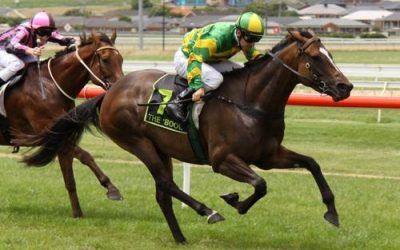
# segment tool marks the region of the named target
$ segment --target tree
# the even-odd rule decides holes
[[[88,17],[92,15],[92,11],[82,10],[78,8],[76,9],[71,9],[66,11],[63,15],[66,16],[81,16]]]
[[[149,16],[169,16],[167,17],[171,16],[171,14],[168,8],[162,8],[164,7],[160,5],[156,5],[152,7],[149,12]]]
[[[288,8],[286,4],[281,2],[273,3],[267,3],[261,0],[257,0],[251,3],[252,4],[247,5],[244,11],[246,12],[250,11],[256,13],[262,17],[266,15],[271,16],[298,16],[297,12],[292,11],[288,11]]]
[[[151,1],[149,0],[143,0],[143,8],[149,8],[153,7],[153,5]],[[138,8],[138,0],[132,0],[131,3],[131,8],[135,10],[139,9]]]
[[[244,10],[244,12],[252,12],[256,13],[262,17],[264,16],[267,10],[267,4],[265,2],[258,0],[259,1],[254,1],[246,6]],[[269,13],[268,11],[268,15],[270,15]]]
[[[132,21],[130,17],[126,16],[120,16],[119,19],[119,21],[130,22]]]
[[[17,25],[21,23],[24,19],[17,17],[8,17],[0,16],[0,24],[5,23],[6,23],[10,26],[12,27]]]

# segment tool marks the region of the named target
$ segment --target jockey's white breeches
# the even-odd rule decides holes
[[[205,86],[204,87],[206,92],[212,90],[217,89],[223,81],[223,77],[221,72],[231,71],[234,69],[244,67],[237,63],[228,60],[220,62],[209,64],[203,62],[201,70],[202,72],[201,77],[203,82]],[[187,71],[188,59],[180,49],[175,53],[174,60],[174,64],[176,72],[183,78],[187,79]]]
[[[13,54],[7,52],[3,49],[0,49],[0,77],[3,81],[7,81],[20,70],[24,67],[24,62],[16,56]]]
[[[28,63],[33,62],[37,60],[37,58],[32,56],[27,55],[23,55],[21,59],[15,55],[11,53],[9,53],[4,49],[0,49],[0,78],[4,81],[6,82],[14,75],[20,70],[24,68],[25,64]]]

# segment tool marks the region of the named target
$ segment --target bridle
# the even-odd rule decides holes
[[[91,75],[98,81],[101,83],[104,88],[104,89],[108,89],[110,86],[110,84],[106,83],[96,76],[90,68],[93,64],[94,63],[94,59],[96,56],[100,59],[98,52],[104,50],[109,49],[113,50],[117,53],[119,54],[119,52],[115,47],[111,46],[103,46],[97,49],[94,54],[91,60],[90,67],[85,63],[79,55],[78,50],[79,52],[79,48],[76,46],[75,55],[80,63],[84,66],[89,73]],[[57,82],[54,77],[52,73],[50,65],[53,58],[50,58],[48,62],[48,70],[51,78],[60,92],[66,97],[71,100],[74,101],[76,97],[72,97],[63,90]]]
[[[103,85],[104,89],[108,89],[110,86],[110,84],[106,83],[99,78],[92,72],[90,68],[93,65],[95,56],[97,56],[100,61],[100,56],[98,52],[103,50],[108,49],[114,50],[117,54],[120,54],[118,50],[115,47],[111,46],[104,46],[99,48],[95,51],[95,52],[91,61],[90,67],[87,66],[84,61],[83,61],[79,55],[78,50],[78,46],[76,49],[75,54],[78,60],[87,70],[95,79]],[[100,62],[99,63],[100,65]]]
[[[326,93],[328,91],[328,87],[325,81],[321,80],[319,75],[312,70],[310,60],[307,60],[305,66],[311,73],[313,77],[313,79],[307,76],[305,76],[300,73],[292,68],[288,65],[281,59],[275,54],[269,51],[266,52],[283,66],[294,74],[301,78],[305,79],[311,83],[316,82],[318,83],[318,88],[320,89],[322,94]],[[305,43],[301,45],[298,42],[297,45],[299,47],[298,52],[300,56],[310,57],[305,52],[305,51],[312,43],[316,42],[320,43],[320,39],[316,37],[311,37],[313,38],[308,39]]]
[[[216,95],[216,99],[231,105],[235,106],[243,112],[248,114],[254,117],[267,117],[270,119],[283,119],[285,113],[281,112],[273,113],[263,111],[247,105],[237,103],[230,99],[224,96],[219,94],[220,95]],[[318,87],[321,91],[321,94],[325,94],[329,89],[325,82],[316,74],[315,74],[311,68],[311,60],[307,60],[305,67],[313,74],[313,79],[307,76],[302,75],[301,73],[292,68],[288,65],[281,59],[275,54],[267,50],[267,52],[270,56],[277,61],[283,66],[294,74],[301,78],[305,79],[311,83],[318,82]],[[308,47],[315,42],[320,43],[320,39],[316,37],[309,38],[304,44],[297,43],[298,48],[299,46],[298,52],[300,56],[304,56],[309,57],[305,52]],[[250,74],[248,74],[245,86],[245,92],[247,88],[247,82],[248,84]],[[246,92],[244,95],[246,96]]]

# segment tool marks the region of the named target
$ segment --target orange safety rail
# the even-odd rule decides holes
[[[306,94],[292,94],[289,99],[288,102],[289,105],[316,106],[341,107],[347,107],[370,108],[400,108],[400,97],[387,97],[365,96],[352,96],[344,100],[338,102],[334,102],[331,97],[327,96],[316,95]],[[105,92],[101,87],[85,86],[83,90],[79,93],[79,97],[88,99],[96,96]]]

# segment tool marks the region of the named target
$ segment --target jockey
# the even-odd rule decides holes
[[[55,23],[53,17],[45,11],[41,11],[34,15],[34,17],[29,21],[12,28],[4,33],[0,34],[0,86],[4,84],[14,75],[25,66],[25,63],[29,63],[38,60],[44,45],[49,41],[51,42],[55,42],[63,46],[68,46],[75,43],[75,39],[64,37],[56,31]]]
[[[223,77],[220,72],[230,71],[235,68],[239,68],[243,66],[227,59],[242,50],[248,61],[263,55],[253,47],[261,39],[264,33],[264,22],[262,18],[253,12],[246,12],[239,16],[235,23],[220,22],[208,25],[199,29],[194,29],[185,35],[182,46],[176,53],[174,59],[175,69],[180,76],[188,80],[189,87],[183,91],[173,100],[167,105],[166,110],[167,114],[181,121],[186,121],[186,110],[187,104],[179,101],[191,97],[193,102],[199,101],[206,91],[217,89],[223,81]]]

